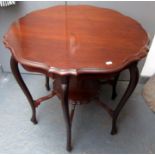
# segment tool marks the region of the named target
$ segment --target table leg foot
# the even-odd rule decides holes
[[[111,135],[113,135],[117,134],[117,130],[116,121],[114,120],[113,119],[112,124]]]
[[[67,151],[70,152],[72,151],[72,147],[71,144],[68,144],[66,148]]]
[[[48,76],[44,77],[46,78],[45,86],[47,91],[51,90],[50,89],[49,81],[49,77]]]
[[[31,122],[34,124],[38,124],[38,122],[35,115],[33,115],[31,119]]]
[[[66,125],[67,135],[67,143],[66,147],[67,151],[71,151],[72,150],[71,143],[71,123],[69,111],[68,95],[69,87],[69,76],[64,76],[66,77],[62,77],[61,79],[61,83],[62,95],[61,93],[62,97],[62,101],[61,104],[62,102],[62,107],[65,121]]]
[[[112,97],[111,97],[113,101],[117,96],[116,88],[119,76],[119,73],[115,78],[112,85]]]
[[[134,63],[129,66],[130,78],[130,79],[127,89],[124,94],[119,103],[113,112],[112,119],[112,129],[111,133],[114,134],[118,133],[117,132],[116,123],[117,123],[117,119],[120,113],[120,112],[124,106],[126,102],[134,90],[138,82],[139,76],[139,74],[137,66],[137,62]]]
[[[10,66],[13,74],[17,82],[27,98],[31,107],[32,113],[32,119],[31,119],[33,123],[34,121],[35,125],[37,122],[36,115],[36,111],[33,98],[32,97],[26,85],[23,80],[21,75],[19,71],[18,64],[18,62],[14,59],[13,55],[10,60]]]

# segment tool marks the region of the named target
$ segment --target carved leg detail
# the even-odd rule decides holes
[[[64,76],[66,77],[62,77],[61,81],[62,97],[62,107],[65,121],[66,125],[67,133],[67,145],[66,147],[67,151],[71,151],[72,150],[71,143],[71,123],[69,111],[68,95],[69,87],[69,76]]]
[[[139,78],[139,74],[137,66],[137,63],[134,63],[130,65],[129,68],[130,75],[130,79],[127,89],[124,94],[122,98],[116,108],[113,112],[112,123],[112,127],[111,134],[113,135],[117,133],[117,129],[116,122],[118,117],[121,110],[125,104],[127,100],[130,96],[134,90],[137,84]]]
[[[11,69],[14,76],[21,89],[22,89],[30,104],[32,111],[32,116],[31,121],[35,124],[37,124],[36,115],[36,110],[35,108],[33,99],[28,89],[23,80],[19,71],[18,64],[18,63],[13,57],[12,55],[10,62]]]
[[[114,100],[117,96],[116,88],[119,76],[119,73],[115,78],[112,85],[112,90],[113,88],[112,93],[112,100]]]
[[[44,77],[46,78],[45,81],[46,79],[45,86],[48,91],[50,90],[49,80],[49,77],[48,76]]]

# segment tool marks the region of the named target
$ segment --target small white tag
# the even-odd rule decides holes
[[[104,63],[106,63],[106,65],[112,65],[112,61],[108,61]]]

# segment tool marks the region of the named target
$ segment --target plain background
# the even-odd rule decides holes
[[[96,6],[101,7],[111,8],[121,12],[124,14],[133,18],[140,22],[144,28],[148,33],[150,37],[150,41],[153,38],[155,30],[155,16],[154,18],[155,12],[155,2],[151,1],[141,1],[143,2],[137,1],[139,2],[133,1],[124,1],[126,2],[120,1],[122,2],[117,1],[113,2],[114,1],[104,1],[100,2],[94,1],[89,2],[89,1],[84,2],[72,1],[67,1],[68,6],[69,5],[76,5],[81,4],[92,5]],[[63,5],[66,3],[63,1],[43,1],[35,2],[27,1],[23,1],[21,2],[17,2],[15,6],[13,6],[5,8],[0,8],[0,63],[2,66],[4,71],[6,72],[10,72],[10,67],[9,63],[10,59],[10,52],[6,49],[5,48],[2,42],[2,39],[4,34],[7,30],[12,22],[22,16],[34,10],[35,10],[52,6],[57,5]],[[128,80],[128,73],[125,71],[122,75],[121,79],[126,80]],[[142,68],[144,63],[143,59],[139,64],[139,70],[141,71]],[[22,69],[20,70],[24,73],[26,72]]]

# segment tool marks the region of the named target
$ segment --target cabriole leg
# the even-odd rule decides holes
[[[117,129],[116,122],[120,112],[123,107],[130,96],[134,90],[137,84],[139,78],[139,74],[137,66],[137,62],[135,63],[134,63],[129,66],[130,78],[130,79],[127,89],[124,94],[122,98],[116,108],[113,112],[112,123],[112,127],[111,134],[113,135],[117,133]]]
[[[71,123],[69,111],[69,104],[68,99],[69,83],[69,76],[65,76],[61,78],[61,83],[62,95],[61,100],[62,98],[62,107],[65,121],[66,125],[67,133],[67,145],[66,147],[67,151],[71,151],[72,150],[71,143]]]
[[[23,80],[19,71],[18,64],[18,63],[14,58],[12,55],[10,62],[11,69],[14,76],[21,89],[22,89],[30,104],[32,111],[32,116],[31,121],[35,124],[37,124],[36,115],[36,110],[35,108],[33,99],[28,89]]]

